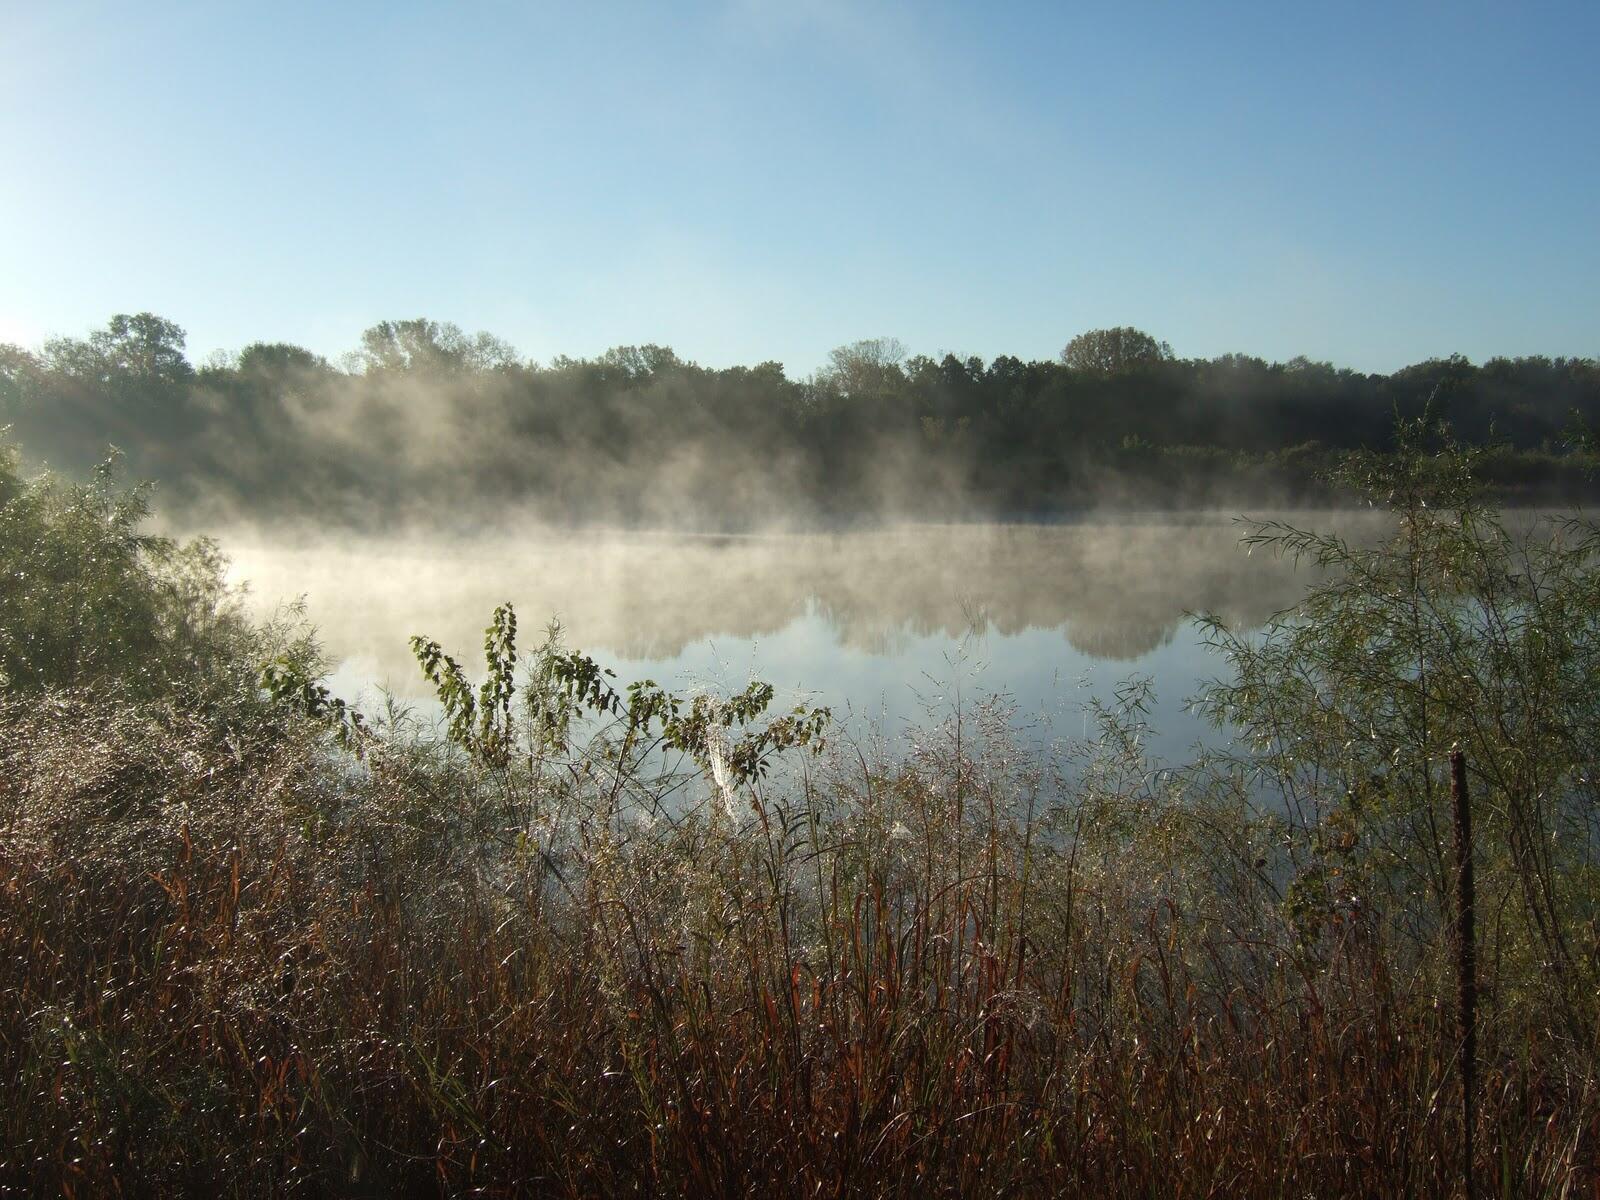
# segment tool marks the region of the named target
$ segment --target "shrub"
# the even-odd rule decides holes
[[[96,468],[89,482],[78,485],[47,474],[22,478],[14,446],[0,441],[0,559],[7,567],[0,577],[0,687],[14,693],[115,682],[141,697],[190,691],[214,696],[246,679],[258,642],[224,577],[224,562],[214,543],[203,538],[181,546],[141,531],[149,513],[149,487],[120,488],[115,453]]]

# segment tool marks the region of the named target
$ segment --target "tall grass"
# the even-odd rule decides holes
[[[1276,892],[1225,816],[1140,786],[1132,763],[1104,761],[1071,784],[1010,745],[994,712],[961,714],[898,761],[858,748],[799,766],[785,784],[746,789],[734,818],[717,805],[649,825],[585,805],[582,787],[540,854],[525,839],[489,856],[465,832],[497,787],[400,742],[372,751],[355,776],[306,736],[233,746],[167,712],[67,697],[5,712],[5,836],[0,842],[0,1073],[11,1097],[0,1115],[3,1186],[26,1194],[608,1194],[1370,1196],[1460,1194],[1453,1010],[1429,973],[1399,972],[1375,922],[1351,914],[1311,959],[1299,949]],[[1591,1064],[1486,1028],[1476,1170],[1483,1195],[1592,1195],[1599,1118]]]

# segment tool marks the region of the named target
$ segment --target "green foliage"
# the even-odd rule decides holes
[[[340,747],[360,755],[368,732],[364,718],[358,709],[332,694],[329,688],[314,678],[287,657],[266,663],[260,670],[259,684],[274,703],[285,705],[329,730]]]
[[[450,740],[476,758],[493,765],[504,766],[508,762],[516,735],[512,720],[512,701],[515,693],[516,625],[515,612],[509,604],[497,608],[484,636],[486,675],[475,696],[458,661],[443,652],[437,643],[418,635],[411,638],[411,648],[424,674],[434,688],[446,715]]]
[[[114,315],[104,329],[95,331],[85,340],[57,339],[47,345],[46,354],[57,367],[82,379],[117,384],[127,381],[141,381],[149,383],[181,383],[194,373],[184,353],[185,332],[173,322],[148,312],[133,314]]]
[[[1061,351],[1061,360],[1066,366],[1081,371],[1114,374],[1167,361],[1172,358],[1171,346],[1134,327],[1123,326],[1107,329],[1097,329],[1077,335]]]
[[[497,369],[516,364],[516,354],[506,343],[486,333],[469,336],[453,323],[418,319],[381,322],[363,332],[360,360],[365,370],[376,373],[411,372],[436,375]]]
[[[1551,993],[1536,1009],[1560,1014],[1560,1034],[1583,1041],[1593,1029],[1600,895],[1593,885],[1600,803],[1594,768],[1600,750],[1600,533],[1586,524],[1530,516],[1511,525],[1485,503],[1473,470],[1483,455],[1428,421],[1402,422],[1394,455],[1361,454],[1349,461],[1347,479],[1394,515],[1393,532],[1375,547],[1275,523],[1253,526],[1245,544],[1314,561],[1327,574],[1262,635],[1236,634],[1212,623],[1212,641],[1227,654],[1235,678],[1211,691],[1204,703],[1218,722],[1241,730],[1265,794],[1278,797],[1291,851],[1288,906],[1292,921],[1314,941],[1334,911],[1356,905],[1424,960],[1441,946],[1452,912],[1446,767],[1452,749],[1466,753],[1477,811],[1480,906],[1496,915],[1485,931],[1492,955],[1519,984],[1499,994],[1505,1005],[1533,1003],[1532,991]]]
[[[768,711],[774,693],[770,684],[754,683],[727,700],[701,695],[686,700],[649,680],[637,681],[620,691],[611,683],[614,673],[583,653],[562,650],[550,639],[540,653],[523,693],[525,712],[520,723],[514,719],[516,618],[510,603],[496,608],[484,639],[486,674],[475,696],[460,664],[433,641],[419,635],[411,639],[412,650],[445,711],[449,740],[475,760],[503,769],[518,750],[530,754],[542,747],[564,748],[574,718],[608,718],[622,723],[617,753],[624,763],[641,743],[658,737],[664,747],[690,755],[700,766],[740,783],[765,775],[774,754],[800,747],[820,752],[830,710],[800,707],[751,729]],[[737,729],[738,738],[726,738],[723,731]]]
[[[144,696],[196,690],[212,694],[235,683],[255,639],[224,579],[225,564],[214,543],[203,539],[181,546],[141,531],[149,513],[149,487],[122,488],[116,452],[96,467],[87,483],[74,484],[47,474],[23,478],[14,446],[0,442],[0,619],[0,685],[13,692],[116,683]]]

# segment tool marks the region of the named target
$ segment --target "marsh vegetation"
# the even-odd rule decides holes
[[[1255,553],[1288,552],[1319,564],[1289,613],[1251,636],[1215,622],[1220,677],[1203,704],[1236,738],[1181,770],[1151,768],[1146,694],[1135,686],[1091,708],[1089,737],[1022,747],[1003,701],[953,701],[905,741],[880,740],[760,686],[691,696],[609,675],[602,663],[496,609],[477,653],[452,637],[411,643],[440,719],[349,706],[329,691],[311,629],[248,616],[214,547],[146,536],[144,498],[104,470],[85,485],[0,469],[0,537],[9,567],[0,596],[0,1079],[0,1183],[22,1193],[727,1195],[1460,1195],[1469,1170],[1480,1194],[1577,1196],[1596,1186],[1600,914],[1595,772],[1600,539],[1580,520],[1504,523],[1475,490],[1476,451],[1407,429],[1396,453],[1357,455],[1346,477],[1390,512],[1383,537],[1354,539],[1274,524],[1254,528]],[[1448,760],[1467,761],[1476,821],[1478,1032],[1472,1162],[1464,1164]]]

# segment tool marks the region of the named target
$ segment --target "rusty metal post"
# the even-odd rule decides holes
[[[1476,962],[1471,817],[1464,753],[1457,749],[1450,755],[1456,866],[1459,1069],[1462,1091],[1462,1173],[1467,1200],[1474,1200],[1476,1192],[1473,1167],[1474,1149],[1476,1082]]]

